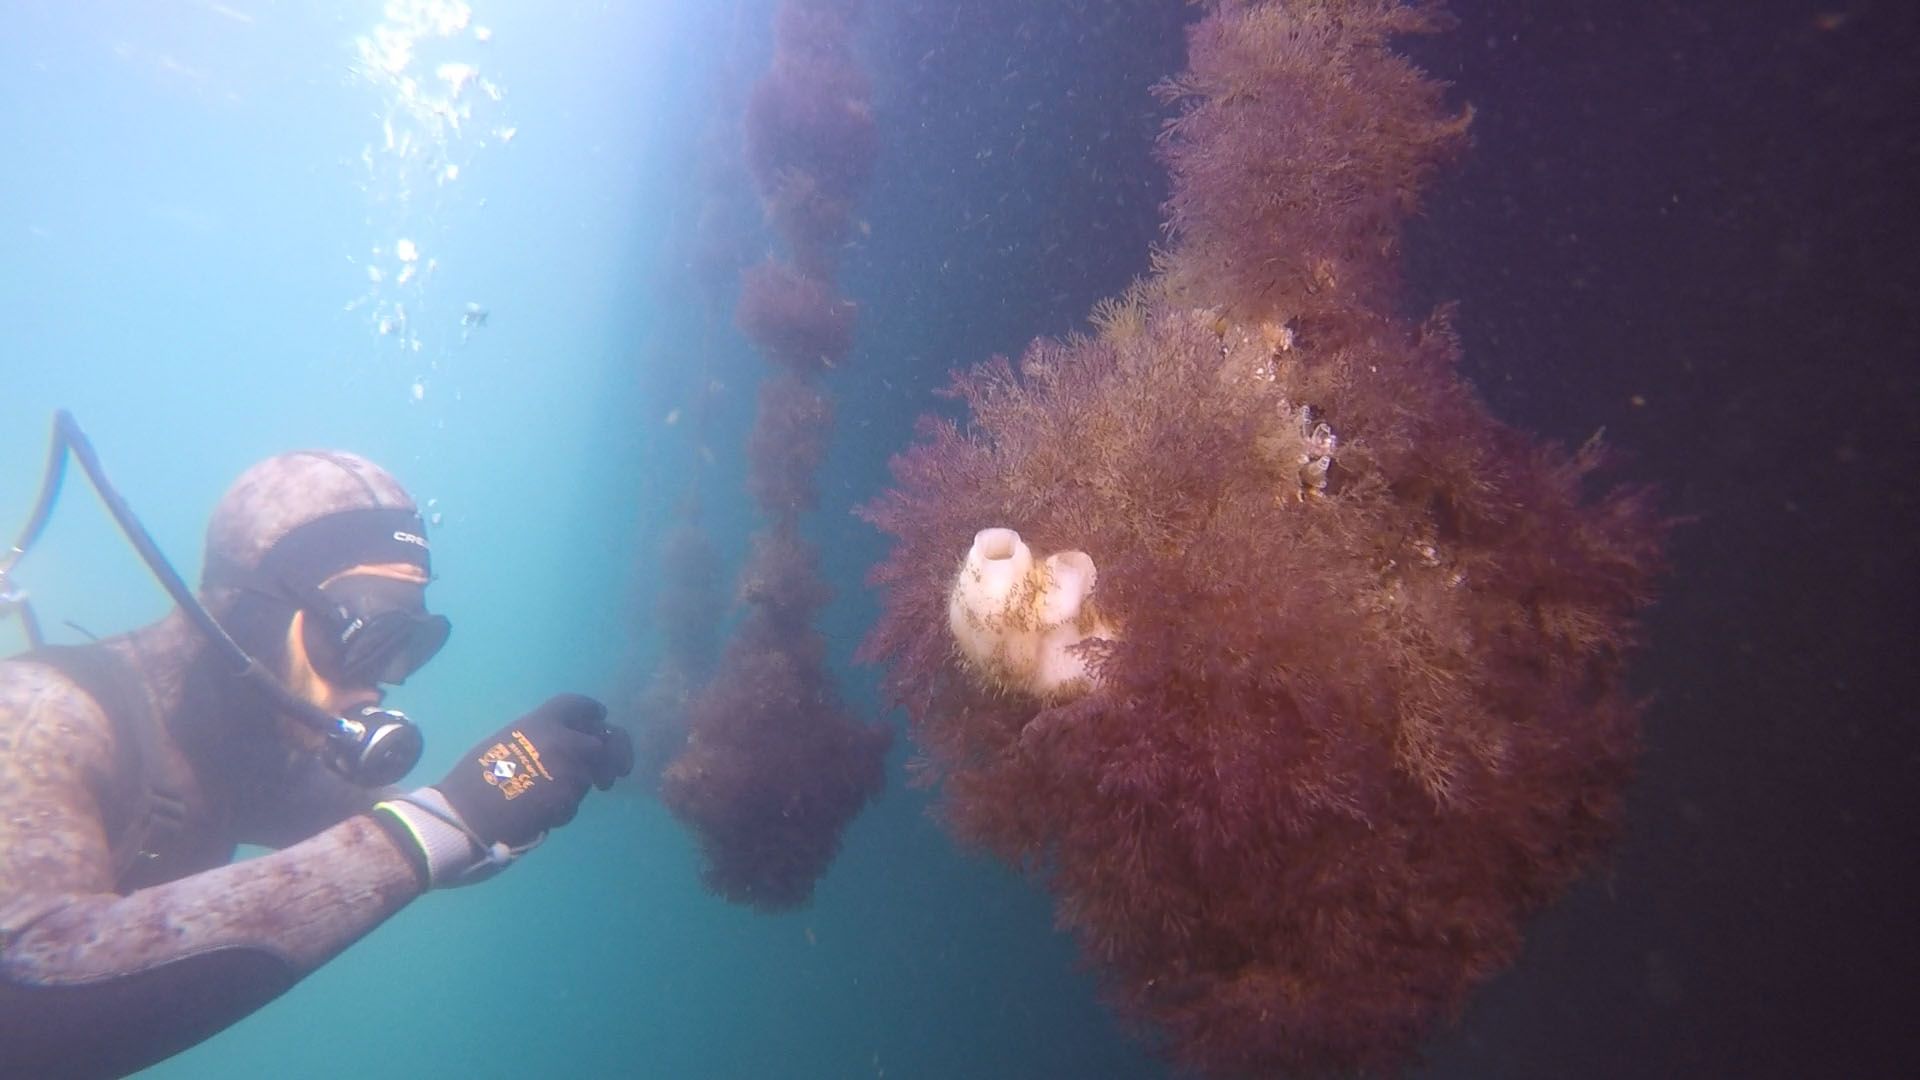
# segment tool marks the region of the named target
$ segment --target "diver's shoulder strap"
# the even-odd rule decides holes
[[[185,823],[185,801],[164,789],[155,765],[158,751],[156,721],[147,696],[130,664],[104,645],[47,645],[16,658],[53,666],[97,703],[113,726],[115,749],[114,782],[102,800],[103,826],[108,837],[116,889],[120,891],[147,852],[158,852]]]

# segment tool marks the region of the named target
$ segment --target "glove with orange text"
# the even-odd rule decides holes
[[[627,731],[606,724],[606,708],[599,701],[577,694],[559,694],[477,746],[440,783],[378,803],[375,817],[385,815],[412,844],[403,843],[428,888],[467,884],[489,878],[545,838],[547,831],[572,821],[590,785],[605,790],[633,769],[633,748]]]

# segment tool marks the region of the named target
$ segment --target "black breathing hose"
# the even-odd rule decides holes
[[[32,547],[46,528],[63,483],[68,453],[78,459],[98,496],[138,554],[178,606],[191,618],[210,643],[233,663],[232,675],[250,682],[299,720],[328,734],[337,730],[343,722],[313,703],[295,695],[246,651],[221,627],[184,582],[106,476],[91,443],[70,412],[62,408],[55,413],[52,440],[41,489],[28,522],[1,569],[8,569]],[[43,646],[31,609],[23,606],[31,644],[36,648]]]

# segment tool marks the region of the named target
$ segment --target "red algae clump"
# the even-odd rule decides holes
[[[830,592],[814,570],[818,556],[787,531],[760,532],[739,584],[740,599],[751,608],[720,661],[720,674],[689,702],[685,745],[660,776],[661,799],[681,818],[694,826],[704,860],[702,878],[713,893],[769,913],[803,907],[837,851],[842,830],[884,783],[884,758],[891,741],[890,730],[864,725],[841,700],[826,669],[826,640],[811,623]]]
[[[1563,892],[1610,843],[1638,743],[1638,714],[1622,675],[1660,559],[1661,530],[1640,492],[1594,489],[1597,445],[1569,454],[1495,421],[1456,372],[1457,344],[1445,311],[1412,321],[1396,310],[1397,236],[1425,181],[1464,144],[1465,115],[1446,109],[1443,89],[1389,49],[1391,36],[1435,27],[1432,9],[1378,0],[1271,3],[1217,1],[1191,32],[1191,70],[1162,88],[1180,108],[1162,147],[1172,173],[1171,242],[1154,277],[1095,311],[1097,335],[1034,343],[1017,364],[999,359],[955,378],[968,423],[924,420],[918,444],[894,460],[895,486],[863,511],[896,542],[874,577],[887,603],[863,655],[884,663],[955,834],[1040,878],[1114,1006],[1181,1066],[1216,1075],[1318,1074],[1398,1068],[1475,987],[1517,957],[1522,919]],[[1071,646],[1092,674],[1072,694],[1032,695],[982,676],[956,642],[949,607],[976,533],[1015,529],[1035,558],[1074,551],[1099,568],[1092,594],[1105,629]]]
[[[771,912],[803,907],[833,860],[846,825],[883,789],[891,729],[867,725],[843,703],[827,666],[826,641],[813,622],[831,595],[814,549],[800,538],[799,521],[818,501],[817,475],[830,441],[835,410],[818,377],[849,353],[857,309],[834,288],[835,256],[851,224],[850,211],[870,172],[875,149],[866,78],[850,54],[857,0],[783,0],[775,13],[775,47],[770,69],[756,84],[745,119],[746,154],[770,222],[787,242],[789,260],[768,260],[744,272],[735,321],[778,373],[764,381],[748,445],[750,493],[764,520],[735,593],[748,611],[703,686],[687,688],[678,701],[683,739],[659,778],[660,800],[698,839],[706,886],[727,900]],[[656,683],[669,692],[683,685],[665,677]]]

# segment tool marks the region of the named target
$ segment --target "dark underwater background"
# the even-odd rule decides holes
[[[1500,419],[1571,444],[1604,427],[1627,479],[1655,483],[1682,524],[1634,681],[1648,699],[1645,754],[1616,856],[1531,926],[1525,955],[1428,1046],[1430,1077],[1905,1076],[1920,1068],[1914,866],[1920,865],[1915,446],[1920,438],[1920,7],[1885,0],[1529,3],[1455,0],[1458,29],[1405,47],[1477,109],[1472,153],[1439,183],[1406,240],[1410,308],[1457,300],[1467,372]],[[770,245],[737,159],[737,115],[768,54],[771,2],[475,3],[467,30],[431,45],[476,70],[458,131],[396,109],[397,84],[363,75],[354,45],[410,3],[23,2],[0,9],[0,526],[26,519],[54,408],[72,408],[158,542],[191,577],[206,513],[233,476],[258,457],[303,445],[351,448],[387,464],[437,516],[434,603],[457,627],[447,651],[394,698],[427,728],[426,783],[473,741],[562,687],[614,696],[644,678],[659,651],[654,558],[675,504],[694,490],[730,567],[751,528],[742,446],[762,365],[697,276],[693,248],[718,213],[744,262]],[[857,820],[806,911],[768,918],[704,893],[692,841],[639,787],[590,798],[579,819],[497,882],[424,898],[269,1007],[150,1076],[1158,1077],[1166,1070],[1103,1011],[1038,888],[951,843],[906,779],[904,736],[890,758],[888,791]],[[849,699],[876,719],[875,673],[850,660],[878,605],[861,583],[883,540],[846,511],[874,495],[949,371],[1082,326],[1089,307],[1146,271],[1166,184],[1152,145],[1165,114],[1148,89],[1184,65],[1182,0],[872,0],[863,27],[881,154],[839,282],[862,306],[855,354],[829,377],[840,419],[811,533],[838,592],[824,619]],[[57,639],[112,633],[163,615],[165,598],[74,475],[53,528],[18,573]],[[0,652],[25,644],[0,622]]]

